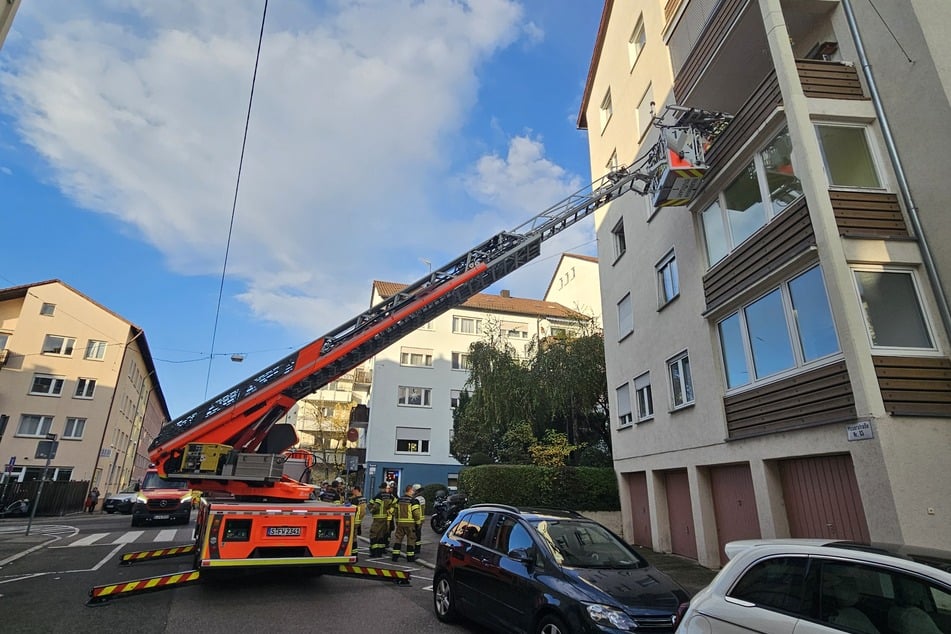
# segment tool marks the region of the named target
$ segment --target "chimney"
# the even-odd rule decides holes
[[[506,289],[500,291],[500,296],[504,298],[509,298],[511,297],[510,290]]]

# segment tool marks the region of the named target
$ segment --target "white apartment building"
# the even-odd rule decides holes
[[[588,131],[591,172],[596,178],[641,156],[659,138],[650,116],[670,104],[727,113],[733,117],[708,148],[701,186],[687,205],[653,208],[647,198],[630,192],[596,212],[615,466],[620,484],[624,534],[628,541],[721,566],[725,542],[742,538],[811,537],[880,541],[951,549],[951,482],[946,467],[951,438],[951,311],[951,216],[946,212],[950,189],[942,158],[951,144],[949,3],[902,0],[875,4],[853,0],[606,0],[579,116],[579,127]]]
[[[560,258],[551,281],[543,297],[547,301],[559,303],[592,319],[597,328],[602,328],[600,282],[597,257],[584,255],[565,253]]]
[[[46,460],[36,458],[38,442],[54,438],[58,443],[57,455],[50,461],[47,477],[56,480],[88,480],[103,492],[119,490],[140,477],[148,466],[147,447],[169,416],[143,330],[59,280],[52,280],[0,290],[0,453],[12,479],[20,482],[42,478]]]
[[[590,318],[557,302],[511,297],[507,290],[497,295],[481,293],[436,318],[377,355],[373,361],[373,378],[366,440],[367,491],[373,491],[384,480],[394,480],[401,488],[411,483],[455,485],[461,464],[449,455],[453,426],[453,411],[468,379],[468,353],[470,344],[482,338],[487,328],[498,326],[521,355],[533,340],[559,334],[575,327],[579,319]],[[574,288],[596,288],[596,267],[578,265],[567,282]],[[373,285],[372,304],[377,303],[401,290],[406,284],[377,281]],[[559,266],[560,275],[565,275],[571,266]],[[591,264],[586,258],[578,263]],[[578,302],[595,300],[587,297]]]

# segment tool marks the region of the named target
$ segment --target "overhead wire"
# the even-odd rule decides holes
[[[268,1],[264,0],[264,5],[261,22],[251,86],[236,181],[227,239],[217,301],[213,330],[212,334],[208,368],[206,377],[205,396],[207,398],[215,351],[216,340],[228,263],[236,213],[236,208],[246,147],[257,75],[259,64],[267,13]]]

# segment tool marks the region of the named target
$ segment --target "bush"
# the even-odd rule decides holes
[[[614,511],[621,510],[616,475],[612,468],[586,467],[542,467],[531,465],[499,465],[493,464],[464,468],[460,474],[459,489],[468,493],[470,503],[492,503],[589,511]]]
[[[493,459],[486,454],[480,452],[476,452],[470,456],[468,461],[468,465],[473,467],[477,466],[493,464]]]

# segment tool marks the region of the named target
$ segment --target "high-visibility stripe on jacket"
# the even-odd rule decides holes
[[[380,493],[370,501],[370,507],[371,515],[373,519],[381,519],[388,520],[392,518],[396,500],[390,493]]]
[[[414,526],[421,522],[421,516],[420,505],[414,496],[404,495],[399,498],[397,502],[396,518],[397,524],[406,524]]]

